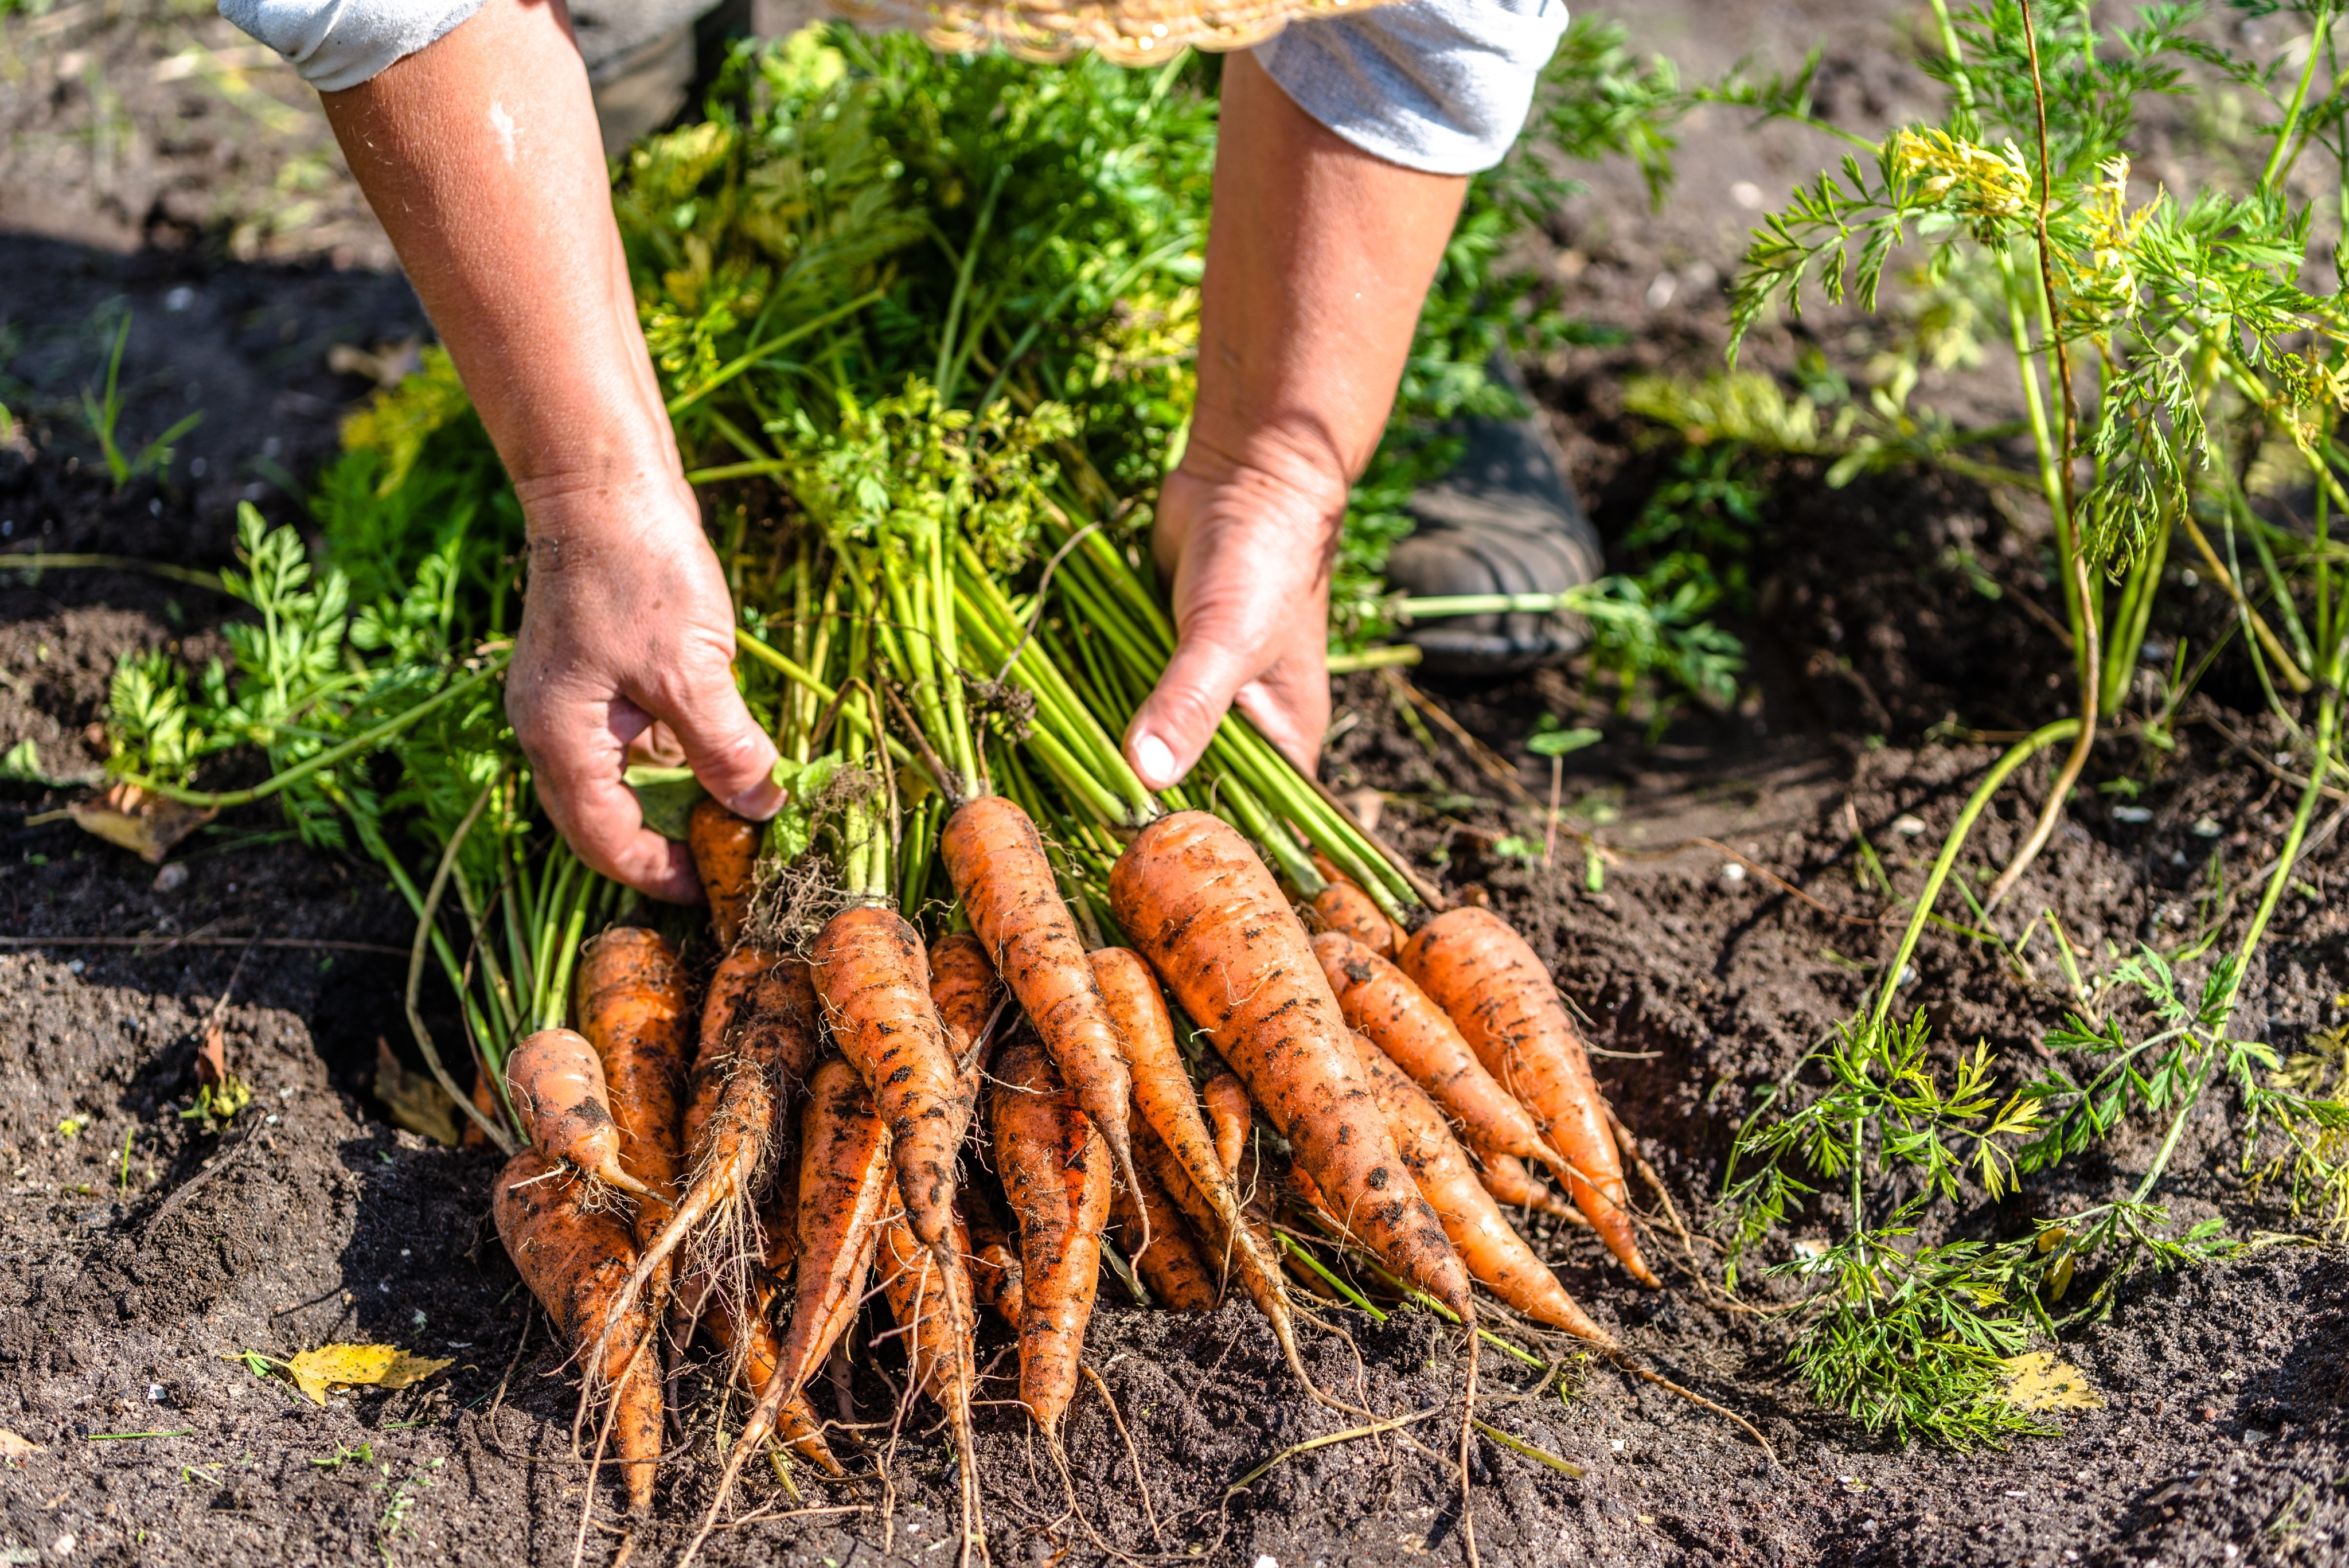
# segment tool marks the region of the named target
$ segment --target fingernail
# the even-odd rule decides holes
[[[783,792],[771,779],[765,779],[726,802],[728,809],[742,818],[756,822],[764,822],[775,815],[782,805]]]
[[[1134,742],[1134,760],[1138,774],[1145,786],[1153,790],[1164,789],[1178,782],[1180,774],[1171,750],[1162,739],[1154,733],[1144,733]]]

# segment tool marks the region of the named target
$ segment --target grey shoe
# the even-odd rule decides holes
[[[1537,416],[1515,421],[1479,420],[1464,423],[1467,449],[1459,465],[1441,482],[1413,493],[1405,509],[1417,520],[1416,531],[1394,546],[1386,569],[1390,586],[1415,597],[1561,591],[1594,581],[1604,568],[1599,538],[1569,487],[1547,433]],[[1432,674],[1503,676],[1566,659],[1586,646],[1588,629],[1580,618],[1560,614],[1517,613],[1454,618],[1422,622],[1402,634],[1423,649],[1423,665]],[[1513,368],[1496,367],[1524,395]]]

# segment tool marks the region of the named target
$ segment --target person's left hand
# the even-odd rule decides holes
[[[1308,459],[1280,464],[1278,470],[1226,460],[1195,444],[1162,487],[1153,551],[1171,590],[1179,646],[1156,687],[1127,728],[1123,750],[1143,784],[1155,791],[1176,783],[1197,763],[1226,710],[1235,703],[1304,774],[1313,775],[1331,710],[1325,661],[1330,570],[1348,493],[1345,475]]]

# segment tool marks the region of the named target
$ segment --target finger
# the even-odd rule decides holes
[[[648,718],[632,703],[617,699],[600,703],[529,689],[528,677],[509,684],[509,712],[550,820],[585,866],[648,895],[671,902],[692,903],[702,895],[688,851],[645,827],[638,801],[620,779],[628,741],[645,729]]]
[[[1159,791],[1179,783],[1196,763],[1239,688],[1256,674],[1241,653],[1220,639],[1195,631],[1183,635],[1174,654],[1151,694],[1127,727],[1123,749],[1128,761],[1146,788]]]
[[[761,822],[772,817],[782,804],[782,792],[772,777],[779,753],[771,738],[755,722],[729,673],[721,667],[713,678],[704,678],[669,701],[664,718],[683,748],[686,763],[710,794],[740,816]]]
[[[1246,684],[1236,693],[1235,701],[1255,727],[1308,778],[1317,776],[1322,741],[1328,728],[1330,708],[1325,647],[1316,644],[1306,654],[1287,656],[1268,678]]]

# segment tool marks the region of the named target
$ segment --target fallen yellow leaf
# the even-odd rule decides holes
[[[73,820],[86,830],[133,852],[150,864],[159,864],[178,842],[217,815],[217,808],[199,808],[150,794],[136,785],[119,780],[90,801],[72,803],[66,808]]]
[[[2084,1372],[2049,1352],[2028,1352],[2002,1361],[2009,1380],[2004,1393],[2011,1403],[2027,1411],[2103,1408],[2106,1402],[2089,1384]]]
[[[11,1462],[20,1461],[42,1450],[41,1445],[35,1444],[11,1429],[0,1428],[0,1460]]]
[[[413,1356],[391,1345],[331,1344],[296,1354],[286,1365],[296,1385],[314,1402],[324,1406],[330,1386],[370,1386],[398,1389],[423,1379],[453,1364],[450,1359],[433,1359]]]

